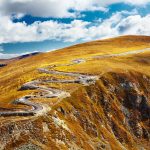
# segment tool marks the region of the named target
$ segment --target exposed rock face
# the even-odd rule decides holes
[[[17,150],[40,150],[42,149],[37,146],[33,144],[24,144],[26,145],[22,145],[21,147],[14,149]]]
[[[150,100],[149,102],[150,94],[150,78],[144,75],[137,73],[122,73],[118,74],[114,73],[108,73],[94,84],[89,86],[85,86],[72,93],[71,97],[66,98],[45,115],[34,118],[30,118],[23,121],[18,121],[4,122],[0,126],[0,149],[9,150],[13,149],[17,150],[30,149],[38,149],[36,150],[45,149],[60,150],[64,149],[95,150],[127,150],[125,149],[134,150],[144,149],[148,150],[150,137]]]

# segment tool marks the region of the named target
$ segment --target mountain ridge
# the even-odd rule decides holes
[[[149,87],[150,81],[150,70],[149,66],[150,50],[150,37],[136,36],[126,36],[112,39],[109,39],[81,44],[55,51],[41,54],[14,61],[5,67],[1,68],[0,73],[1,105],[9,110],[14,109],[21,111],[22,110],[28,111],[32,108],[23,104],[14,104],[14,100],[18,99],[27,95],[36,95],[36,97],[29,97],[30,101],[35,104],[37,103],[45,108],[43,113],[39,112],[34,116],[15,116],[3,117],[1,120],[0,133],[1,131],[1,149],[11,149],[13,147],[19,150],[27,148],[32,149],[76,149],[95,150],[99,149],[118,150],[126,149],[132,150],[149,149],[150,131],[149,125],[150,113],[150,103],[149,99],[150,95]],[[53,96],[57,93],[55,89],[69,93],[71,94],[67,97],[60,98]],[[95,81],[88,77],[99,76]],[[48,95],[54,94],[52,97]]]

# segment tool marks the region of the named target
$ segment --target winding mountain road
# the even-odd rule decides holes
[[[23,84],[20,90],[39,90],[43,92],[44,92],[44,94],[38,95],[28,95],[23,97],[19,99],[14,101],[15,104],[22,104],[30,107],[32,108],[28,110],[14,111],[0,111],[0,116],[32,116],[37,114],[43,110],[44,110],[44,106],[42,104],[34,103],[36,102],[31,102],[30,100],[38,98],[58,98],[62,99],[70,96],[70,93],[57,89],[53,88],[49,88],[45,86],[44,86],[40,84],[47,83],[75,83],[85,85],[95,84],[94,83],[101,77],[97,76],[89,75],[85,74],[69,72],[64,72],[55,70],[56,67],[65,66],[69,66],[86,62],[89,58],[88,59],[77,59],[72,61],[71,63],[67,64],[53,65],[46,68],[40,68],[37,70],[41,73],[66,76],[73,77],[75,78],[71,80],[37,80],[39,79]],[[128,52],[121,53],[117,54],[113,54],[94,56],[90,57],[90,58],[95,59],[99,59],[115,57],[130,55],[137,54],[145,52],[150,51],[150,47],[145,49]]]
[[[30,99],[43,98],[54,98],[56,97],[62,99],[70,96],[70,93],[58,89],[45,87],[45,86],[39,84],[48,83],[76,83],[80,84],[87,85],[95,83],[95,81],[99,79],[98,76],[85,75],[77,73],[70,73],[58,71],[50,70],[48,69],[54,69],[55,67],[62,66],[68,66],[78,64],[83,62],[83,58],[81,62],[81,60],[75,60],[73,61],[69,64],[49,66],[48,68],[40,68],[38,69],[40,73],[42,73],[58,75],[68,76],[75,77],[75,79],[73,80],[36,80],[29,82],[25,83],[20,89],[21,90],[39,90],[46,93],[39,95],[28,95],[23,97],[19,99],[14,101],[15,104],[22,104],[28,106],[32,107],[31,108],[30,110],[14,111],[0,111],[0,116],[32,116],[36,114],[38,114],[38,112],[40,112],[44,109],[42,105],[43,104],[38,104],[30,101]]]

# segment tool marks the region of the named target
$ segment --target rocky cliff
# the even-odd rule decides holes
[[[150,131],[150,107],[149,102],[150,93],[149,89],[150,83],[150,77],[137,72],[128,72],[120,73],[110,72],[103,75],[96,83],[89,86],[84,86],[73,92],[70,97],[64,99],[50,112],[45,113],[43,116],[39,116],[35,119],[25,119],[21,121],[8,121],[0,125],[0,132],[1,137],[0,141],[1,145],[1,149],[14,149],[18,150],[31,149],[77,149],[98,150],[102,149],[111,150],[119,150],[132,149],[134,150],[149,149]]]

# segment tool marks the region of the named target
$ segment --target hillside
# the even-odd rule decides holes
[[[96,41],[80,44],[54,51],[31,56],[20,59],[16,59],[12,61],[5,66],[0,68],[0,93],[1,97],[0,104],[0,149],[9,150],[22,150],[26,149],[47,150],[61,150],[72,149],[99,150],[103,149],[110,150],[139,150],[143,149],[148,150],[150,146],[150,88],[150,37],[146,36],[123,36],[121,37]]]

